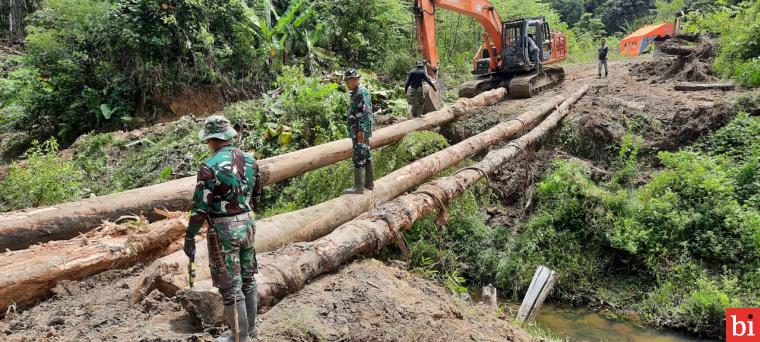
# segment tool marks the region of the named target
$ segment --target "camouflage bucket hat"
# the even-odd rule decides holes
[[[199,138],[203,141],[213,138],[224,140],[230,140],[237,135],[237,133],[234,128],[232,128],[228,120],[222,116],[215,115],[206,118],[204,126],[201,129],[199,133]]]
[[[351,78],[361,78],[357,70],[353,68],[350,68],[346,70],[343,77],[343,81],[344,81]]]

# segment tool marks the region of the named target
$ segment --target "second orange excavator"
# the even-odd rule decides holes
[[[564,70],[560,67],[548,66],[563,61],[567,56],[567,39],[564,33],[552,31],[544,17],[534,17],[502,22],[494,6],[488,0],[413,0],[416,21],[418,42],[424,59],[428,61],[428,75],[438,78],[439,61],[435,35],[435,12],[438,8],[450,10],[470,17],[479,22],[484,29],[483,42],[472,62],[475,79],[460,86],[459,97],[472,97],[484,91],[498,87],[507,87],[511,98],[528,98],[545,89],[561,83],[564,79]]]

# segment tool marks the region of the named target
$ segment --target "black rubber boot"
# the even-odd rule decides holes
[[[214,342],[250,342],[248,335],[248,321],[245,301],[239,301],[232,305],[224,305],[225,318],[231,330],[231,336],[217,338]]]
[[[257,310],[257,293],[254,286],[253,291],[245,296],[245,303],[247,315],[248,323],[248,335],[251,340],[257,338],[256,318]]]
[[[365,189],[372,190],[374,189],[373,165],[371,160],[368,160],[365,165],[365,180],[364,178],[365,186],[364,184]]]
[[[354,187],[344,190],[344,194],[364,194],[364,167],[354,167]]]

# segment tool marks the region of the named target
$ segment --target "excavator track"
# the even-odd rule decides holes
[[[493,80],[489,78],[482,78],[466,82],[460,85],[458,89],[458,96],[461,98],[472,98],[485,91],[492,89],[496,87]]]
[[[510,81],[508,86],[509,96],[513,98],[529,98],[547,89],[557,85],[564,81],[565,75],[563,68],[549,68],[544,68],[543,72],[536,74],[531,74],[513,77]]]

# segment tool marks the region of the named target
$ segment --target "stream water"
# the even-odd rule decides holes
[[[546,303],[540,310],[536,320],[539,326],[548,331],[553,335],[568,341],[584,341],[659,342],[687,342],[698,341],[703,342],[708,340],[694,338],[670,331],[636,326],[632,322],[624,320],[613,320],[598,313],[582,307],[573,307]]]

